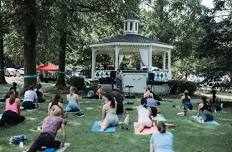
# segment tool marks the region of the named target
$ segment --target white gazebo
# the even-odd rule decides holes
[[[154,81],[165,82],[172,78],[171,67],[171,50],[174,47],[165,43],[148,38],[138,35],[138,25],[139,21],[135,18],[130,18],[124,21],[124,35],[120,35],[109,39],[103,40],[97,43],[89,45],[92,49],[92,73],[91,77],[93,80],[97,80],[101,78],[109,77],[112,70],[95,70],[96,64],[96,58],[97,54],[107,54],[114,59],[113,62],[115,72],[119,68],[125,54],[140,53],[141,60],[148,70],[145,71],[143,70],[123,71],[124,75],[124,86],[129,85],[135,86],[132,88],[132,92],[142,92],[146,89],[148,77],[149,73],[153,73]],[[162,65],[162,69],[154,70],[152,63],[152,55],[162,55],[163,61]],[[136,88],[137,85],[140,88]],[[138,81],[141,80],[141,82]]]

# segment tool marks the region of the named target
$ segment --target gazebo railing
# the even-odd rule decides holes
[[[167,70],[161,70],[157,71],[151,71],[149,72],[154,74],[154,81],[158,81],[165,82],[169,80],[171,80],[172,77],[171,72],[170,72]]]
[[[94,73],[94,79],[98,79],[103,78],[110,77],[110,75],[111,71],[114,71],[112,70],[95,70]]]

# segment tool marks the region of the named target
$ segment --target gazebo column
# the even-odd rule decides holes
[[[166,68],[166,52],[163,52],[163,70],[167,69]]]
[[[115,70],[117,70],[119,65],[118,66],[119,62],[118,64],[119,54],[119,49],[117,45],[114,49],[115,51],[115,60],[114,64]]]
[[[153,46],[149,47],[148,54],[148,69],[151,70],[152,64],[152,47]]]
[[[93,47],[92,50],[92,63],[91,76],[92,81],[93,80],[95,75],[96,59],[96,51]]]
[[[170,74],[171,72],[171,50],[168,50],[168,70]]]

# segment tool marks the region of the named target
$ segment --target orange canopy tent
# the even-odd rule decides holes
[[[47,64],[49,65],[41,65],[36,67],[37,70],[44,71],[58,71],[59,69],[59,67],[55,65],[51,64]]]

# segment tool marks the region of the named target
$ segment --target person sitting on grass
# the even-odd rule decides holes
[[[149,128],[153,126],[152,120],[151,117],[151,113],[147,108],[146,104],[146,100],[147,99],[143,98],[141,100],[141,105],[137,108],[138,112],[138,122],[136,126],[135,126],[139,132],[142,132],[143,131],[145,127],[149,127]]]
[[[146,92],[144,94],[144,98],[148,98],[149,97],[153,98],[153,94],[150,87],[147,87]]]
[[[98,84],[95,92],[95,98],[97,99],[101,99],[102,97],[102,91],[103,93],[102,88],[100,84]]]
[[[59,95],[55,95],[54,100],[48,104],[48,115],[50,115],[52,108],[52,107],[56,105],[57,106],[61,109],[62,112],[61,113],[62,118],[64,118],[64,106],[62,102],[61,96]]]
[[[34,109],[39,108],[38,99],[37,95],[33,88],[33,86],[31,86],[30,85],[29,90],[27,90],[24,94],[24,99],[22,105],[24,108],[25,109]]]
[[[100,123],[101,128],[100,131],[103,132],[107,127],[114,126],[118,125],[118,117],[116,113],[116,111],[117,103],[112,95],[108,93],[107,92],[104,96],[103,94],[103,98],[105,101],[105,103],[102,108],[102,116],[101,125]]]
[[[153,133],[153,134],[150,139],[150,152],[174,152],[173,149],[173,136],[171,132],[166,131],[166,126],[163,122],[159,122],[157,125],[158,132]]]
[[[192,110],[193,107],[190,101],[191,101],[191,96],[190,98],[189,93],[187,89],[186,91],[185,89],[184,94],[181,98],[181,100],[182,106],[184,110],[184,115],[186,116],[188,110]]]
[[[36,86],[36,87],[35,91],[37,95],[38,101],[38,102],[42,103],[40,102],[45,102],[45,101],[43,93],[42,86],[39,82]]]
[[[41,127],[41,132],[39,136],[32,145],[28,151],[29,152],[35,152],[42,149],[42,147],[50,148],[54,148],[57,149],[64,146],[66,138],[65,125],[66,124],[65,120],[61,117],[62,113],[62,110],[56,105],[54,105],[50,110],[50,115],[45,118]],[[61,142],[56,140],[55,139],[57,132],[61,127],[62,131],[62,138]]]
[[[76,92],[76,88],[72,86],[70,88],[70,92],[67,96],[68,105],[66,106],[65,111],[66,112],[76,112],[80,111],[80,99],[79,95],[74,92]]]
[[[24,121],[25,119],[24,117],[20,115],[20,99],[16,97],[16,93],[12,88],[9,93],[10,97],[6,99],[5,104],[5,109],[1,119],[0,120],[0,126],[3,126],[7,124],[16,124]]]
[[[201,115],[202,112],[202,118],[204,122],[208,121],[212,121],[213,119],[212,109],[211,104],[207,101],[207,97],[206,96],[202,96],[202,100],[203,102],[198,105],[198,116]]]
[[[11,87],[10,87],[9,91],[13,89],[16,93],[18,91],[17,88],[17,83],[15,82],[13,82]]]
[[[220,100],[220,98],[216,96],[216,92],[217,94],[216,90],[212,90],[212,95],[213,96],[209,97],[208,101],[209,99],[209,103],[213,106],[212,107],[213,112],[221,111],[222,110]]]

